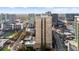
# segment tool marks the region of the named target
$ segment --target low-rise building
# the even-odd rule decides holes
[[[1,48],[4,47],[5,42],[9,40],[10,39],[0,39],[0,46]]]
[[[34,37],[32,36],[27,36],[24,40],[25,43],[24,43],[28,48],[28,46],[32,46],[33,47],[35,43]]]

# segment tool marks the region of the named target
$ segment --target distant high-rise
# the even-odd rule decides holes
[[[38,16],[35,16],[35,27],[36,31],[35,36],[36,34],[35,38],[36,44],[35,43],[35,48],[39,48],[43,49],[47,47],[50,47],[51,49],[52,43],[52,17],[47,15],[42,15]]]
[[[52,14],[52,22],[54,26],[58,25],[58,14]]]
[[[34,20],[35,22],[35,14],[28,14],[29,18],[28,16],[29,22],[29,27],[34,27],[34,22],[35,24]]]
[[[47,14],[49,16],[53,15],[52,14],[51,11],[49,11],[44,14]]]
[[[65,20],[65,14],[58,14],[58,20],[62,20],[61,21]]]
[[[16,19],[16,15],[14,14],[0,14],[0,21],[3,22],[12,21],[12,22]]]
[[[66,14],[66,16],[65,16],[67,21],[74,21],[74,18],[75,14]]]

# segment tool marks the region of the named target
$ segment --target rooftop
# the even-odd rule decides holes
[[[3,47],[4,43],[8,40],[10,39],[0,39],[0,47]]]

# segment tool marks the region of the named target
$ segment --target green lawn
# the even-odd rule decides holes
[[[8,32],[4,34],[4,38],[10,38],[8,37],[14,33],[15,32]]]
[[[2,51],[11,51],[11,50],[7,48],[3,48]]]

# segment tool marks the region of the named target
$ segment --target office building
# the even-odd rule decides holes
[[[69,40],[68,46],[68,50],[71,51],[78,51],[79,49],[79,16],[75,16],[74,19],[74,25],[72,30],[74,30],[74,32],[75,36],[74,34],[75,38],[73,40]],[[69,28],[70,28],[70,27],[69,26]],[[73,35],[73,34],[72,33],[72,35]]]
[[[52,46],[52,17],[47,15],[43,15],[39,16],[40,15],[36,16],[35,17],[35,31],[36,29],[35,38],[36,45],[35,43],[35,48],[39,48],[43,49],[47,47],[51,48]]]
[[[75,14],[66,14],[66,17],[67,21],[74,21],[74,18]]]
[[[52,14],[52,22],[55,27],[58,26],[58,14]]]
[[[28,14],[29,18],[28,16],[29,22],[29,26],[30,28],[34,28],[35,18],[35,14]]]
[[[15,22],[15,26],[13,27],[17,30],[20,30],[24,28],[24,25],[22,21],[20,20],[22,19],[16,19]]]
[[[62,20],[61,21],[65,20],[65,14],[58,14],[58,20]]]
[[[76,47],[78,51],[79,49],[79,16],[75,16],[74,20],[75,22],[74,21],[75,33],[75,40],[74,40],[76,43]]]

